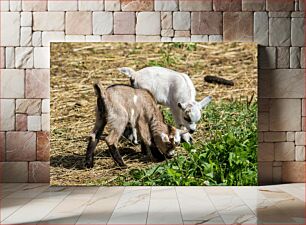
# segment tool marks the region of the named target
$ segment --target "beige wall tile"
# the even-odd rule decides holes
[[[305,146],[296,146],[295,151],[295,161],[305,161]]]
[[[27,131],[27,115],[25,114],[16,114],[16,131]]]
[[[306,162],[284,162],[282,168],[282,182],[286,183],[291,182],[306,182],[306,176],[305,178],[306,172],[305,170],[306,166]]]
[[[0,119],[1,117],[0,124],[0,130],[3,131],[7,131],[14,130],[15,128],[15,109],[14,111],[15,105],[15,100],[13,99],[0,99],[0,108],[1,106],[0,115]]]
[[[41,104],[41,100],[39,99],[16,99],[16,113],[21,113],[31,115],[38,115],[40,114],[42,110],[40,109],[42,108]]]
[[[0,67],[1,69],[5,67],[5,60],[6,62],[5,57],[5,52],[6,54],[5,49],[4,47],[0,47]]]
[[[23,70],[11,69],[4,69],[2,70],[1,71],[1,75],[0,94],[1,98],[24,98],[24,72]]]
[[[113,30],[113,16],[112,12],[93,12],[93,34],[103,35],[106,34],[112,34]]]
[[[78,0],[78,9],[81,11],[102,11],[104,8],[104,0]],[[105,0],[107,1],[109,0]]]
[[[272,46],[290,46],[291,42],[290,33],[290,18],[270,18],[269,21],[269,45]]]
[[[134,12],[114,12],[114,34],[135,34],[136,15]]]
[[[27,119],[28,130],[31,131],[41,131],[42,129],[41,118],[42,117],[37,115],[35,116],[28,116]]]
[[[49,132],[42,131],[38,131],[40,132],[37,132],[37,160],[40,161],[49,161],[50,159],[50,136]]]
[[[50,94],[50,74],[48,69],[34,69],[32,70],[27,70],[26,73],[26,80],[25,78],[26,84],[26,92],[25,94],[26,98],[49,98]]]
[[[176,30],[190,30],[190,22],[191,24],[190,13],[188,12],[174,12],[173,15],[173,29]]]
[[[253,41],[253,14],[250,12],[225,12],[223,15],[223,30],[224,40],[227,41],[246,41],[250,42]]]
[[[32,28],[30,27],[21,27],[20,45],[21,46],[31,46],[32,40]]]
[[[22,0],[22,10],[25,11],[46,11],[47,9],[47,0]]]
[[[295,157],[295,149],[294,142],[282,142],[278,143],[275,143],[275,160],[278,161],[294,161]]]
[[[306,145],[305,138],[305,132],[296,132],[295,135],[295,144],[297,145],[304,146]]]
[[[138,35],[160,35],[161,26],[160,21],[160,12],[140,12],[137,14],[136,33]],[[150,23],[148,26],[147,21],[150,21]]]
[[[179,7],[180,11],[212,11],[212,4],[213,0],[208,0],[194,1],[191,5],[189,0],[179,0]]]
[[[42,162],[36,161],[38,162],[29,162],[29,182],[42,183],[48,183],[50,180],[50,163],[48,162]]]
[[[106,1],[105,2],[105,11],[120,11],[121,7],[120,8],[121,4],[120,6],[120,0],[108,0]]]
[[[65,25],[65,33],[69,35],[79,35],[92,34],[92,13],[90,12],[66,12]]]
[[[121,0],[121,10],[124,11],[152,11],[154,8],[154,1],[152,0]]]
[[[36,31],[38,30],[43,31],[63,31],[65,27],[64,24],[64,20],[65,20],[64,16],[64,12],[34,12],[33,15],[33,30]]]
[[[242,1],[232,0],[225,1],[223,0],[213,0],[213,7],[214,11],[229,11],[234,12],[241,11],[242,7]]]
[[[264,11],[265,9],[265,0],[242,0],[242,10],[245,11]]]
[[[264,46],[268,46],[269,42],[269,30],[268,25],[269,27],[268,18],[268,13],[266,12],[255,12],[254,15],[254,42],[256,42],[256,43]]]
[[[304,18],[292,18],[291,21],[291,40],[292,46],[301,46],[299,47],[305,46],[305,39],[304,22]]]
[[[8,161],[34,161],[36,158],[36,133],[34,132],[7,132],[6,137],[6,157]]]
[[[259,64],[258,64],[260,69],[275,69],[276,67],[276,48],[274,47],[263,47],[259,46],[258,49],[258,58]]]
[[[272,162],[259,162],[258,165],[258,169],[259,185],[266,185],[271,184],[273,183],[272,178],[273,178],[272,169]]]
[[[276,100],[271,100],[269,119],[270,126],[270,130],[273,131],[300,131],[301,129],[301,100],[299,99],[274,99]]]
[[[173,21],[172,12],[161,12],[161,28],[164,29],[172,29],[173,27]]]
[[[50,115],[49,113],[45,114],[46,113],[42,114],[41,119],[42,127],[42,131],[50,131]]]
[[[154,3],[154,10],[157,11],[178,11],[179,3],[178,5],[179,1],[180,0],[169,0],[165,1],[161,0],[155,0]]]
[[[0,162],[5,161],[5,132],[0,132]]]
[[[1,16],[1,42],[0,42],[2,46],[19,46],[20,38],[20,13],[16,12],[2,12],[0,16]]]
[[[191,15],[191,33],[196,35],[203,34],[208,34],[217,35],[222,34],[222,26],[223,28],[222,21],[222,13],[218,12],[192,12]]]
[[[78,9],[78,0],[71,0],[67,1],[63,0],[64,1],[58,0],[48,0],[48,11],[77,11]]]
[[[258,150],[258,160],[259,162],[268,161],[274,161],[274,143],[259,143]]]
[[[34,50],[34,68],[38,69],[43,68],[50,68],[50,48],[48,47],[35,47]]]
[[[276,64],[277,68],[279,68],[288,69],[290,66],[290,48],[288,47],[278,47],[276,48],[277,50],[277,56],[276,54],[277,62],[277,66]]]
[[[28,162],[0,162],[0,163],[2,170],[2,174],[3,174],[0,179],[1,179],[2,182],[28,182]]]
[[[305,82],[304,70],[300,69],[291,70],[287,69],[278,69],[274,70],[258,70],[259,94],[259,98],[304,98],[305,92]]]
[[[21,12],[21,26],[31,27],[32,25],[32,12]]]
[[[16,47],[15,50],[15,67],[18,68],[26,69],[29,68],[33,68],[33,47]]]
[[[287,137],[286,132],[264,132],[264,141],[267,142],[281,142],[286,141]]]
[[[294,9],[294,0],[282,0],[278,1],[272,0],[266,0],[266,7],[268,11],[293,11]]]
[[[42,31],[41,41],[42,45],[47,47],[50,46],[50,42],[65,42],[65,33],[62,31],[44,31],[43,33]]]

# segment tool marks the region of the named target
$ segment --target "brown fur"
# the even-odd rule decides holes
[[[150,149],[156,145],[159,151],[167,157],[169,152],[175,148],[173,139],[176,131],[174,127],[169,126],[165,124],[162,114],[159,109],[154,98],[148,91],[140,89],[135,89],[129,86],[123,85],[113,85],[104,90],[99,83],[94,85],[95,90],[97,97],[96,122],[87,148],[86,159],[86,167],[93,167],[93,152],[103,132],[105,126],[108,124],[111,130],[105,140],[109,148],[111,155],[117,164],[122,167],[126,166],[117,148],[117,144],[126,127],[129,123],[138,130],[137,132],[145,145],[147,150],[147,154],[152,157]],[[162,142],[161,134],[164,133],[169,137],[169,141]],[[135,98],[137,99],[135,103]]]

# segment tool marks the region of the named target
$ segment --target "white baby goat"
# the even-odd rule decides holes
[[[154,96],[158,103],[166,106],[170,108],[176,124],[179,128],[186,127],[191,134],[196,130],[196,124],[201,118],[201,111],[211,100],[210,95],[199,102],[195,101],[196,91],[194,86],[188,75],[165,68],[159,67],[147,67],[137,71],[127,67],[117,69],[121,72],[127,75],[130,79],[132,87],[139,88],[148,90]],[[192,136],[188,133],[182,136],[185,141],[189,142]]]

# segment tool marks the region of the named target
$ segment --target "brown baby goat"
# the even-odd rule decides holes
[[[118,141],[125,130],[127,126],[131,126],[139,135],[146,147],[147,153],[151,158],[152,156],[150,149],[156,147],[165,157],[169,158],[173,157],[175,145],[179,143],[181,134],[185,132],[166,124],[154,98],[148,91],[141,89],[135,89],[126,85],[113,85],[103,90],[101,83],[95,83],[94,87],[97,98],[96,117],[96,122],[93,130],[90,136],[86,154],[86,166],[92,169],[94,158],[94,151],[103,132],[105,126],[108,124],[110,128],[110,132],[105,140],[109,148],[110,153],[116,163],[121,167],[126,167],[126,166],[117,148]]]

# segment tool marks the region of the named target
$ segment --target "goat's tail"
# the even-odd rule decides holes
[[[127,67],[121,67],[123,68],[118,68],[118,70],[122,73],[126,75],[131,79],[134,79],[136,72],[136,71],[131,68]]]
[[[95,93],[97,97],[97,105],[100,112],[106,112],[106,107],[105,100],[107,96],[106,95],[106,90],[103,88],[101,83],[99,82],[98,82],[93,85],[94,87]]]

